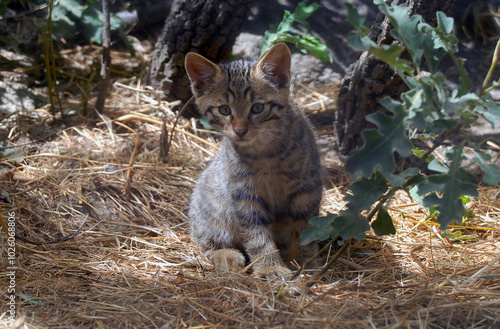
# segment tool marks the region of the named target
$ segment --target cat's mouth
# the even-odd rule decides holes
[[[246,137],[234,136],[231,140],[236,143],[242,145],[246,145],[251,144],[252,140],[250,138]]]
[[[245,147],[249,147],[255,145],[256,140],[255,136],[251,136],[247,135],[243,136],[234,136],[234,135],[229,137],[231,141],[239,146]]]
[[[246,130],[242,133],[238,133],[237,131],[233,131],[233,133],[228,136],[233,142],[238,144],[239,145],[247,145],[251,144],[255,141],[255,137],[253,133],[247,130]]]

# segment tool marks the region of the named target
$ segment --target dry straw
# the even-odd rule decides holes
[[[444,235],[422,208],[401,192],[389,209],[396,222],[397,236],[377,237],[371,234],[363,241],[352,243],[336,264],[312,288],[305,288],[314,271],[304,273],[294,282],[264,281],[243,273],[217,274],[210,263],[190,241],[186,213],[190,194],[198,173],[216,150],[217,141],[212,133],[197,129],[187,119],[180,123],[172,141],[168,165],[158,159],[161,124],[164,116],[169,125],[176,119],[170,104],[158,101],[154,93],[140,87],[135,79],[124,79],[115,84],[106,115],[94,126],[84,124],[59,132],[48,141],[27,145],[16,150],[17,158],[0,159],[2,200],[0,209],[2,217],[13,204],[18,217],[17,222],[16,294],[18,319],[11,327],[24,328],[471,328],[494,328],[500,326],[500,204],[498,187],[480,187],[480,196],[466,206],[476,214],[462,226],[460,222]],[[322,213],[339,211],[344,205],[342,201],[348,179],[337,160],[325,157],[331,185],[325,190]],[[331,108],[331,96],[316,89],[313,93],[299,86],[296,91],[299,99],[311,110],[321,114]],[[45,243],[76,232],[88,215],[86,221],[76,237],[52,244]],[[331,126],[324,126],[318,132],[322,139],[332,136]],[[6,303],[0,304],[0,322],[6,326]],[[2,254],[6,255],[6,244],[2,242]],[[6,292],[2,287],[2,299],[7,300]],[[13,125],[14,135],[21,127]],[[4,272],[0,284],[6,284]],[[2,256],[2,267],[7,266]]]

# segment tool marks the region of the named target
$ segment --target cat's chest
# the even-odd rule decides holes
[[[267,197],[269,198],[273,197],[277,197],[281,195],[287,194],[287,192],[290,188],[290,180],[283,175],[279,175],[277,171],[264,171],[255,175],[252,183],[257,194],[263,197]]]
[[[299,177],[292,177],[288,174],[291,169],[286,163],[268,163],[262,162],[254,168],[253,174],[249,176],[248,185],[252,189],[254,194],[264,199],[268,204],[274,208],[278,208],[286,205],[285,204],[288,196],[293,188],[301,178]]]
[[[236,152],[228,152],[230,161],[226,162],[231,178],[228,183],[231,185],[229,190],[242,191],[246,194],[261,198],[273,209],[279,211],[289,206],[289,197],[294,190],[299,186],[303,185],[305,179],[304,175],[310,154],[299,147],[294,147],[292,145],[278,152],[272,153],[262,153],[253,158],[244,153],[243,155]]]

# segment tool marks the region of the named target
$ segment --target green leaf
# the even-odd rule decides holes
[[[315,3],[308,5],[307,6],[305,2],[300,2],[297,7],[291,15],[291,19],[294,21],[298,22],[307,28],[309,28],[309,24],[307,20],[311,14],[312,14],[319,8],[319,4]]]
[[[465,215],[465,209],[461,197],[463,195],[477,196],[477,187],[475,183],[475,176],[464,170],[460,166],[462,159],[463,143],[453,149],[447,156],[450,161],[449,169],[447,173],[428,176],[426,180],[418,184],[417,193],[421,196],[425,196],[423,200],[423,205],[427,207],[436,206],[436,210],[440,212],[437,220],[441,225],[443,231],[451,222],[455,221],[460,222],[461,218]],[[441,196],[438,196],[437,192],[440,192]]]
[[[353,152],[346,162],[345,167],[350,172],[353,177],[370,177],[378,168],[385,178],[393,173],[396,168],[396,163],[394,157],[394,152],[397,152],[401,157],[408,157],[411,153],[412,146],[406,135],[406,127],[405,123],[406,113],[401,103],[389,98],[384,98],[379,102],[393,114],[393,116],[389,116],[380,112],[367,116],[366,119],[376,125],[379,130],[371,129],[365,129],[361,134],[364,141],[363,147]]]
[[[422,42],[422,48],[427,65],[429,69],[430,73],[434,74],[438,72],[437,69],[438,65],[444,57],[446,55],[446,51],[442,50],[439,45],[441,42],[439,38],[432,28],[426,26],[421,30],[426,36]]]
[[[373,221],[371,225],[376,235],[381,236],[385,235],[394,234],[396,233],[396,230],[393,224],[392,218],[389,214],[385,209],[382,208],[378,211],[376,219]]]
[[[321,43],[321,40],[311,35],[306,35],[304,36],[297,36],[295,39],[295,43],[296,47],[304,53],[308,53],[306,52],[309,51],[316,57],[321,60],[324,61],[332,62],[332,58],[328,52],[326,44]]]
[[[449,172],[449,168],[446,166],[440,161],[436,159],[433,159],[428,165],[428,169],[434,171],[441,173],[447,173]]]
[[[420,85],[415,88],[408,91],[402,94],[401,95],[402,100],[404,101],[405,107],[409,112],[421,110],[423,104],[427,101],[425,96],[426,96],[423,90]]]
[[[492,98],[489,93],[482,96],[483,103],[484,102],[482,106],[478,106],[473,110],[483,116],[491,125],[493,127],[494,127],[500,124],[500,108],[497,104]]]
[[[91,42],[94,42],[98,44],[102,44],[103,26],[103,13],[99,10],[93,7],[90,7],[86,10],[85,10],[82,16],[82,22],[84,29],[84,34],[85,38]],[[114,15],[110,15],[110,30],[117,30],[121,28],[121,21]]]
[[[414,70],[412,67],[410,62],[404,59],[398,58],[403,50],[398,44],[394,43],[390,45],[382,45],[379,47],[371,47],[369,51],[381,60],[385,62],[389,65],[394,69],[398,69],[408,74],[412,74]]]
[[[408,186],[409,183],[412,184],[411,182],[420,177],[419,173],[419,169],[415,167],[404,170],[402,173],[398,174],[393,174],[388,177],[388,181],[391,186],[396,187],[403,187],[401,188]]]
[[[475,218],[476,214],[471,210],[467,210],[465,216],[463,217],[462,224],[463,226],[467,221],[468,219],[472,219]]]
[[[425,178],[421,175],[414,175],[416,176],[409,177],[409,178],[406,182],[403,187],[405,188],[409,188],[413,186],[417,185],[422,182]]]
[[[103,13],[92,7],[91,7],[83,13],[82,18],[82,22],[84,29],[84,34],[85,38],[91,42],[94,42],[98,44],[102,43],[103,26],[102,23],[103,19],[102,18],[102,14]]]
[[[426,195],[424,194],[421,195],[418,191],[418,184],[417,184],[411,188],[410,191],[410,195],[412,199],[416,201],[420,204],[423,204],[423,197]]]
[[[458,90],[454,89],[451,96],[444,99],[444,108],[447,112],[455,114],[459,114],[463,110],[470,105],[479,104],[479,98],[476,94],[472,93],[468,93],[460,96],[458,94]]]
[[[340,235],[342,239],[346,240],[352,237],[358,240],[364,239],[366,235],[366,232],[370,230],[370,226],[367,219],[359,213],[354,213],[348,209],[340,212],[338,217],[334,219],[331,225],[332,229],[330,233],[332,237],[333,236]]]
[[[478,149],[474,149],[475,158],[472,159],[480,163],[482,169],[485,173],[483,177],[483,181],[492,186],[498,184],[500,180],[500,169],[495,165],[487,162],[491,159],[490,155]]]
[[[459,93],[461,94],[465,94],[469,92],[473,87],[473,83],[471,79],[468,76],[468,74],[463,66],[462,61],[457,61],[456,63],[460,76],[459,80],[460,80],[462,84],[461,85],[459,89]]]
[[[450,17],[447,17],[445,13],[439,11],[436,13],[438,29],[444,33],[447,34],[453,33],[452,32],[454,24],[454,19]]]
[[[324,217],[318,217],[316,216],[309,219],[309,223],[311,226],[301,232],[300,237],[301,241],[301,245],[307,245],[314,241],[323,241],[329,238],[333,229],[331,225],[338,216],[333,214],[328,214]]]
[[[461,219],[465,214],[465,209],[462,202],[459,198],[450,196],[451,193],[444,194],[441,198],[436,193],[432,193],[423,199],[423,205],[426,207],[436,206],[436,210],[439,211],[439,215],[436,221],[441,224],[441,229],[446,229],[449,224],[455,221],[459,223]]]
[[[421,59],[423,52],[421,48],[424,37],[423,33],[419,33],[417,28],[423,18],[419,15],[410,16],[410,10],[407,5],[391,6],[384,2],[378,1],[377,3],[381,12],[385,14],[390,20],[394,28],[389,33],[404,46],[412,58],[415,63],[415,66],[420,66]]]
[[[420,159],[427,153],[425,150],[417,149],[419,148],[415,148],[411,150],[415,156]],[[426,162],[429,163],[435,158],[434,155],[430,154],[426,159]]]
[[[419,175],[420,171],[420,169],[416,167],[412,167],[405,169],[401,175],[406,178],[414,176]]]
[[[471,97],[467,96],[462,98],[460,97],[451,98],[445,84],[446,78],[441,73],[437,73],[428,77],[424,77],[418,82],[413,82],[412,89],[401,96],[409,113],[407,121],[407,125],[414,128],[419,131],[424,131],[434,134],[440,134],[443,132],[454,128],[459,124],[458,119],[452,118],[451,114],[454,114],[455,110],[461,113],[464,113],[458,109],[473,101]]]
[[[365,19],[361,17],[357,11],[353,6],[351,3],[345,3],[344,5],[347,9],[348,13],[347,17],[347,21],[354,27],[358,29],[364,28],[365,27],[364,23]]]
[[[300,2],[292,14],[286,10],[281,23],[276,26],[271,26],[269,30],[265,32],[264,38],[261,43],[261,56],[265,54],[274,44],[280,41],[295,43],[300,37],[289,32],[291,30],[293,22],[298,22],[308,29],[309,25],[307,20],[311,14],[319,8],[318,4],[314,3],[308,6],[304,2]]]
[[[52,13],[52,32],[54,40],[59,40],[63,39],[68,38],[74,34],[75,30],[75,22],[68,17],[68,13],[66,9],[60,6],[54,6]]]
[[[82,1],[74,0],[59,0],[58,5],[65,9],[67,12],[71,13],[72,16],[79,19],[82,15],[85,9],[81,2]],[[57,7],[56,5],[54,8]]]
[[[370,226],[366,218],[359,214],[353,212],[348,209],[340,212],[339,215],[329,214],[324,217],[314,217],[309,220],[310,227],[303,231],[300,236],[302,246],[318,240],[323,241],[333,236],[340,235],[342,239],[346,240],[351,237],[361,240],[366,236],[366,231],[370,230]]]
[[[110,14],[110,30],[115,31],[119,30],[123,27],[122,22],[115,14],[111,13]]]
[[[392,174],[388,177],[388,181],[390,185],[396,187],[400,187],[404,185],[406,181],[405,178],[400,175]]]
[[[361,17],[357,11],[353,6],[351,3],[346,2],[344,5],[347,9],[348,13],[347,20],[350,24],[358,30],[359,30],[365,35],[367,35],[370,31],[370,29],[365,26],[365,19]]]
[[[391,186],[396,187],[403,187],[407,185],[409,181],[414,178],[419,177],[419,169],[415,167],[405,169],[402,173],[398,174],[393,174],[388,177],[388,180]],[[409,178],[410,178],[410,180],[406,180]]]
[[[387,182],[384,178],[379,175],[373,175],[378,177],[367,179],[369,178],[364,178],[348,186],[348,188],[354,195],[346,195],[343,200],[348,202],[347,208],[354,212],[361,212],[364,210],[369,210],[375,201],[376,202],[387,190]]]
[[[450,232],[446,231],[444,232],[442,232],[442,236],[449,239],[456,239],[461,237],[461,231]]]
[[[458,90],[458,94],[461,95],[467,94],[473,87],[473,83],[463,65],[464,60],[460,59],[455,56],[456,51],[456,44],[458,43],[458,39],[453,35],[443,35],[442,32],[436,29],[438,35],[443,43],[444,47],[452,59],[455,65],[459,72],[459,79],[461,84]]]
[[[376,43],[369,38],[369,37],[365,35],[361,32],[356,30],[357,31],[352,31],[348,33],[347,38],[349,46],[355,50],[360,51],[367,51],[371,49],[376,47]]]

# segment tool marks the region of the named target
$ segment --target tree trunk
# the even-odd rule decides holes
[[[185,102],[192,96],[189,86],[189,81],[184,68],[184,59],[186,54],[191,51],[199,53],[213,61],[217,62],[228,59],[235,40],[248,17],[252,0],[231,0],[227,1],[217,0],[175,0],[165,24],[164,29],[156,45],[150,68],[149,83],[158,89],[163,90],[167,99],[172,100],[180,99]]]
[[[339,94],[337,116],[334,125],[339,151],[342,155],[347,155],[353,150],[363,145],[361,131],[372,126],[364,117],[379,110],[385,111],[379,103],[380,99],[386,96],[399,99],[400,94],[406,90],[406,84],[391,70],[389,66],[367,52],[363,52],[358,60],[352,67],[352,71],[344,77]],[[420,14],[427,23],[436,26],[436,11],[442,11],[449,14],[455,0],[394,0],[392,5],[397,5],[406,2],[410,9],[412,14]],[[381,15],[377,21],[370,37],[379,44],[391,44],[393,39],[390,33],[391,26],[388,18]]]

